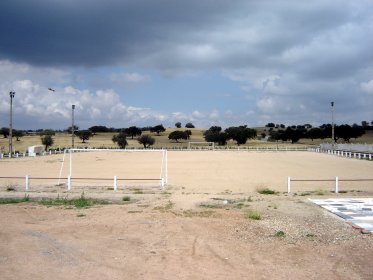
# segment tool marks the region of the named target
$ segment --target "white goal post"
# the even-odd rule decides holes
[[[117,180],[134,180],[138,181],[145,180],[159,180],[162,190],[168,182],[168,153],[166,149],[112,149],[95,149],[91,148],[85,149],[73,148],[65,149],[64,152],[60,170],[59,175],[58,186],[62,178],[62,173],[67,153],[69,155],[68,168],[68,173],[67,180],[68,190],[72,189],[71,188],[71,181],[73,177],[73,173],[74,159],[73,154],[76,153],[97,152],[110,153],[158,153],[162,156],[159,163],[160,165],[160,170],[159,177],[150,179],[148,178],[118,178],[115,174],[114,179],[114,190],[116,190]],[[108,180],[108,178],[95,178],[97,179]],[[83,179],[74,177],[74,179]],[[87,178],[90,179],[96,179],[94,178]]]
[[[206,146],[212,149],[213,151],[215,148],[215,143],[213,142],[188,142],[188,148],[189,150],[192,149],[192,145],[200,145],[201,148],[201,145],[204,145],[205,148]]]

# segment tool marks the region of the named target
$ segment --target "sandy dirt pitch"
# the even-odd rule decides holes
[[[162,192],[157,186],[128,188],[123,185],[116,194],[107,187],[98,185],[84,188],[85,196],[109,199],[115,203],[108,205],[100,205],[84,209],[65,207],[46,207],[33,202],[11,205],[0,205],[0,263],[1,279],[248,279],[373,279],[373,236],[365,235],[316,206],[308,202],[308,198],[317,197],[317,193],[325,193],[321,198],[333,197],[372,196],[372,182],[341,182],[340,188],[349,192],[342,194],[332,194],[333,182],[319,183],[294,183],[293,188],[297,195],[285,193],[287,176],[302,179],[330,179],[336,176],[347,179],[372,178],[373,162],[340,158],[323,154],[303,152],[210,152],[169,152],[169,186]],[[159,159],[139,154],[132,158],[115,155],[110,156],[110,161],[103,155],[87,154],[74,169],[75,176],[102,176],[112,171],[120,176],[130,169],[133,176],[144,176],[144,169],[148,171],[147,176],[159,175]],[[0,160],[0,176],[56,176],[61,165],[61,156],[50,156],[36,158]],[[67,194],[65,186],[55,186],[55,181],[49,183],[32,181],[29,195],[31,199],[62,196],[72,197],[81,195],[82,187],[73,187],[73,191]],[[0,197],[24,197],[23,181],[0,180]],[[277,195],[260,195],[255,189],[266,187],[278,191]],[[248,219],[247,214],[254,211],[260,214],[261,220]],[[121,201],[125,195],[132,199],[128,202]],[[16,191],[5,191],[11,185]],[[306,191],[318,191],[306,196]]]

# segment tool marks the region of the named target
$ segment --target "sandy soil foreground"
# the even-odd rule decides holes
[[[124,188],[115,193],[107,188],[84,188],[85,196],[110,199],[115,204],[79,209],[73,207],[53,206],[49,207],[33,202],[12,205],[6,204],[0,205],[0,263],[1,279],[237,279],[373,279],[373,237],[360,232],[308,201],[310,197],[334,197],[373,196],[372,182],[346,184],[347,193],[335,194],[329,192],[334,183],[311,185],[294,185],[296,194],[286,194],[286,176],[302,178],[328,178],[338,176],[353,179],[372,177],[373,162],[339,158],[323,154],[303,153],[171,152],[169,156],[169,185],[163,190],[156,188]],[[45,157],[33,159],[0,160],[0,176],[29,174],[33,176],[58,173],[61,164],[60,157]],[[77,189],[68,194],[64,187],[38,185],[34,183],[34,188],[28,194],[31,199],[61,196],[73,197],[81,195],[81,189]],[[127,167],[113,171],[127,170],[131,166],[132,172],[143,169],[145,161],[152,165],[151,160],[139,156],[121,164],[113,164],[110,170],[122,165]],[[2,180],[1,197],[24,197],[22,183],[11,192],[5,189],[9,181]],[[97,176],[105,173],[106,163],[97,168],[89,165],[90,159],[85,167],[77,166],[74,172],[83,175],[86,170]],[[274,195],[263,195],[256,192],[257,187],[266,187],[281,192]],[[260,220],[249,219],[248,214],[254,212],[260,215]],[[106,159],[92,154],[98,162],[103,163]],[[124,202],[123,196],[130,197],[130,201]],[[158,166],[153,174],[160,172]],[[321,192],[320,187],[329,191]]]

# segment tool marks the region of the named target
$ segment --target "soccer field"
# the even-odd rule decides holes
[[[190,193],[220,193],[224,192],[245,193],[255,192],[259,188],[268,188],[282,192],[287,192],[287,178],[311,180],[334,180],[337,175],[340,180],[353,179],[372,179],[373,169],[372,162],[364,160],[342,158],[330,155],[310,152],[293,152],[219,151],[168,151],[168,186],[179,187]],[[159,181],[150,182],[142,179],[159,179],[162,171],[162,153],[104,153],[92,152],[88,153],[73,153],[72,168],[73,186],[79,185],[90,186],[99,185],[112,186],[112,180],[115,175],[120,179],[136,179],[133,184],[137,186],[159,185]],[[2,159],[0,163],[0,177],[30,175],[30,190],[39,186],[47,186],[50,191],[57,185],[59,175],[65,178],[69,175],[69,158],[67,154],[61,171],[63,155],[51,155],[42,157],[30,158]],[[327,182],[292,182],[292,191],[334,190],[335,183],[333,181]],[[341,181],[339,190],[372,190],[372,181],[346,182]],[[24,185],[24,178],[18,179],[0,179],[0,187],[2,191],[9,185],[22,189]],[[55,178],[48,180],[36,179],[32,181],[32,177],[50,177]],[[126,188],[128,182],[124,181],[118,183],[121,189]],[[82,181],[74,180],[74,178],[93,178],[90,180]],[[101,181],[92,179],[94,178],[106,179]],[[66,183],[66,179],[61,179],[61,183]]]

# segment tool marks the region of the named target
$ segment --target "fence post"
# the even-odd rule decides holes
[[[25,178],[25,190],[28,191],[29,189],[29,175],[26,175]]]
[[[117,176],[114,176],[114,191],[117,191]]]
[[[69,174],[68,179],[68,191],[72,190],[71,189],[71,177]]]
[[[287,188],[289,194],[291,191],[291,177],[288,177],[288,181]]]
[[[335,193],[339,193],[339,180],[338,175],[335,179]]]

